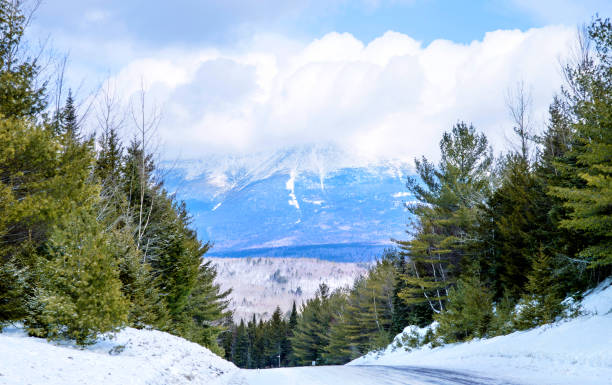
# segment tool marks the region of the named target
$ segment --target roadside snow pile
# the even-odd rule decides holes
[[[44,339],[28,337],[21,328],[7,328],[0,335],[0,384],[49,384],[184,384],[210,384],[225,378],[224,374],[234,372],[237,368],[201,346],[170,334],[158,331],[127,328],[118,333],[113,339],[106,339],[84,349],[67,344],[55,344]]]
[[[525,331],[515,332],[508,335],[433,348],[425,347],[406,351],[405,347],[410,348],[410,335],[425,338],[428,329],[406,328],[404,336],[400,333],[383,352],[372,352],[349,363],[348,365],[383,365],[396,366],[405,365],[465,370],[526,384],[591,384],[612,384],[612,279],[608,279],[586,295],[580,305],[584,314],[577,318],[566,320]]]

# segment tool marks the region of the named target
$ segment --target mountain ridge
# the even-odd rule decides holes
[[[193,217],[193,224],[202,240],[214,242],[214,248],[208,253],[221,257],[229,255],[256,256],[300,256],[299,249],[310,250],[317,247],[322,251],[334,249],[333,253],[319,255],[321,259],[351,261],[357,247],[363,247],[364,253],[378,253],[391,245],[390,238],[404,238],[405,224],[410,220],[403,204],[410,196],[405,189],[405,176],[410,175],[411,166],[399,160],[369,160],[351,156],[333,147],[314,146],[281,150],[273,154],[238,157],[211,156],[198,160],[189,160],[175,163],[175,167],[166,169],[166,187],[184,201]],[[270,255],[262,255],[263,248]],[[347,253],[338,252],[343,247]],[[311,251],[307,256],[316,257]]]

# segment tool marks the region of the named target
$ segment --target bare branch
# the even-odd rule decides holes
[[[533,137],[533,127],[531,118],[532,102],[531,91],[526,89],[524,82],[520,80],[514,89],[509,89],[506,98],[506,104],[514,125],[513,130],[519,138],[519,153],[525,162],[529,163],[530,157],[530,147],[529,143]]]

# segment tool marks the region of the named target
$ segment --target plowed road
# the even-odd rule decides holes
[[[239,370],[227,384],[231,385],[379,385],[485,385],[520,385],[498,379],[484,377],[471,373],[440,369],[405,366],[323,366],[319,367],[306,367],[271,369],[253,370]]]

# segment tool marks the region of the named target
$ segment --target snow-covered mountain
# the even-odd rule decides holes
[[[390,245],[390,238],[403,238],[408,215],[402,202],[409,200],[405,187],[406,177],[410,172],[408,162],[366,159],[331,146],[301,146],[269,153],[259,153],[243,156],[204,156],[200,159],[164,163],[166,187],[186,202],[201,240],[212,240],[215,246],[209,255],[226,257],[261,256],[310,257],[340,261],[368,261]]]

